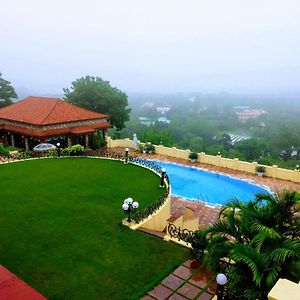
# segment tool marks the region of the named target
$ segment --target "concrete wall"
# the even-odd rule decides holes
[[[162,206],[157,212],[152,215],[151,215],[145,220],[137,224],[137,228],[141,227],[152,230],[162,232],[168,224],[168,222],[167,221],[171,214],[171,197],[169,196],[168,198]]]
[[[268,295],[268,299],[271,300],[299,300],[300,298],[300,283],[297,284],[286,279],[279,279],[272,289],[271,290]]]
[[[224,158],[220,156],[207,155],[203,152],[198,153],[198,162],[240,171],[254,174],[256,173],[255,169],[258,164],[255,162],[247,162],[241,161],[237,158],[233,159]],[[294,182],[300,182],[300,172],[295,170],[291,170],[279,168],[275,166],[265,166],[266,170],[265,175],[269,177],[280,179],[287,180]],[[175,158],[179,158],[188,160],[188,157],[191,152],[190,150],[183,150],[172,147],[172,148],[161,145],[157,145],[155,148],[155,152],[160,155],[169,156]],[[124,148],[129,147],[133,147],[133,143],[132,140],[126,139],[112,140],[109,136],[107,139],[107,147],[119,147]]]

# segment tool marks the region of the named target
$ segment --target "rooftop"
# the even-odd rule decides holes
[[[37,125],[46,125],[62,123],[85,120],[96,119],[101,119],[109,117],[107,115],[87,110],[74,105],[63,100],[58,98],[39,97],[30,96],[18,102],[8,106],[0,109],[0,119],[11,120],[19,122]]]

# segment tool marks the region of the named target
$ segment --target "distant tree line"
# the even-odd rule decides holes
[[[133,132],[138,135],[139,140],[156,144],[162,144],[166,146],[175,146],[182,149],[187,149],[198,152],[202,151],[213,155],[220,154],[225,157],[232,158],[237,158],[247,161],[257,161],[262,164],[271,165],[276,164],[276,165],[293,169],[299,163],[300,145],[300,124],[299,120],[300,110],[300,103],[292,103],[292,108],[283,103],[279,103],[274,107],[266,101],[262,106],[256,106],[256,108],[263,108],[269,112],[255,119],[249,119],[246,123],[241,123],[238,119],[236,113],[233,108],[233,104],[226,100],[213,103],[196,101],[190,102],[182,101],[172,102],[172,110],[166,115],[171,121],[170,125],[156,121],[160,115],[154,108],[144,108],[136,104],[132,109],[131,120],[126,123],[126,128],[116,135],[116,137],[132,137]],[[251,138],[237,142],[233,145],[230,138],[229,133],[240,134],[249,136]],[[140,116],[147,117],[152,120],[156,120],[155,124],[150,126],[142,125],[138,118]]]

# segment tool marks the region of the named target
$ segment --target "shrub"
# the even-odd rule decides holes
[[[78,144],[74,145],[73,145],[69,147],[66,149],[69,153],[71,156],[75,156],[80,155],[83,153],[84,149],[84,147],[82,145]]]
[[[9,149],[8,151],[7,147],[5,147],[1,142],[0,144],[0,156],[9,156]]]
[[[104,147],[106,147],[107,143],[107,141],[100,135],[96,135],[93,137],[92,148],[94,149],[98,149]]]
[[[266,171],[265,167],[261,165],[258,165],[256,168],[256,172],[263,173]]]
[[[189,159],[193,160],[197,160],[198,158],[198,154],[195,152],[191,152],[189,155]]]
[[[208,244],[208,241],[206,237],[206,231],[204,230],[198,230],[194,232],[194,235],[191,242],[192,247],[190,253],[190,255],[191,259],[196,260],[202,260],[204,254],[204,250],[205,250]]]
[[[144,147],[144,149],[146,152],[147,153],[154,153],[155,151],[155,146],[150,143],[146,143]]]
[[[140,143],[138,144],[139,152],[141,152],[142,153],[144,149],[144,146]]]

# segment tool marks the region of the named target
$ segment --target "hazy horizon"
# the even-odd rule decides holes
[[[140,1],[136,0],[120,1],[38,1],[34,0],[22,1],[12,0],[1,4],[0,17],[0,37],[3,44],[0,48],[0,71],[5,79],[11,81],[14,87],[27,89],[41,94],[54,93],[62,93],[62,89],[70,86],[73,80],[86,75],[99,76],[120,89],[130,93],[163,93],[194,92],[215,93],[222,91],[239,94],[300,94],[300,89],[298,81],[300,73],[300,18],[300,3],[295,0],[279,1],[259,0],[248,1],[230,0],[222,2],[217,0],[205,1],[156,1]]]

